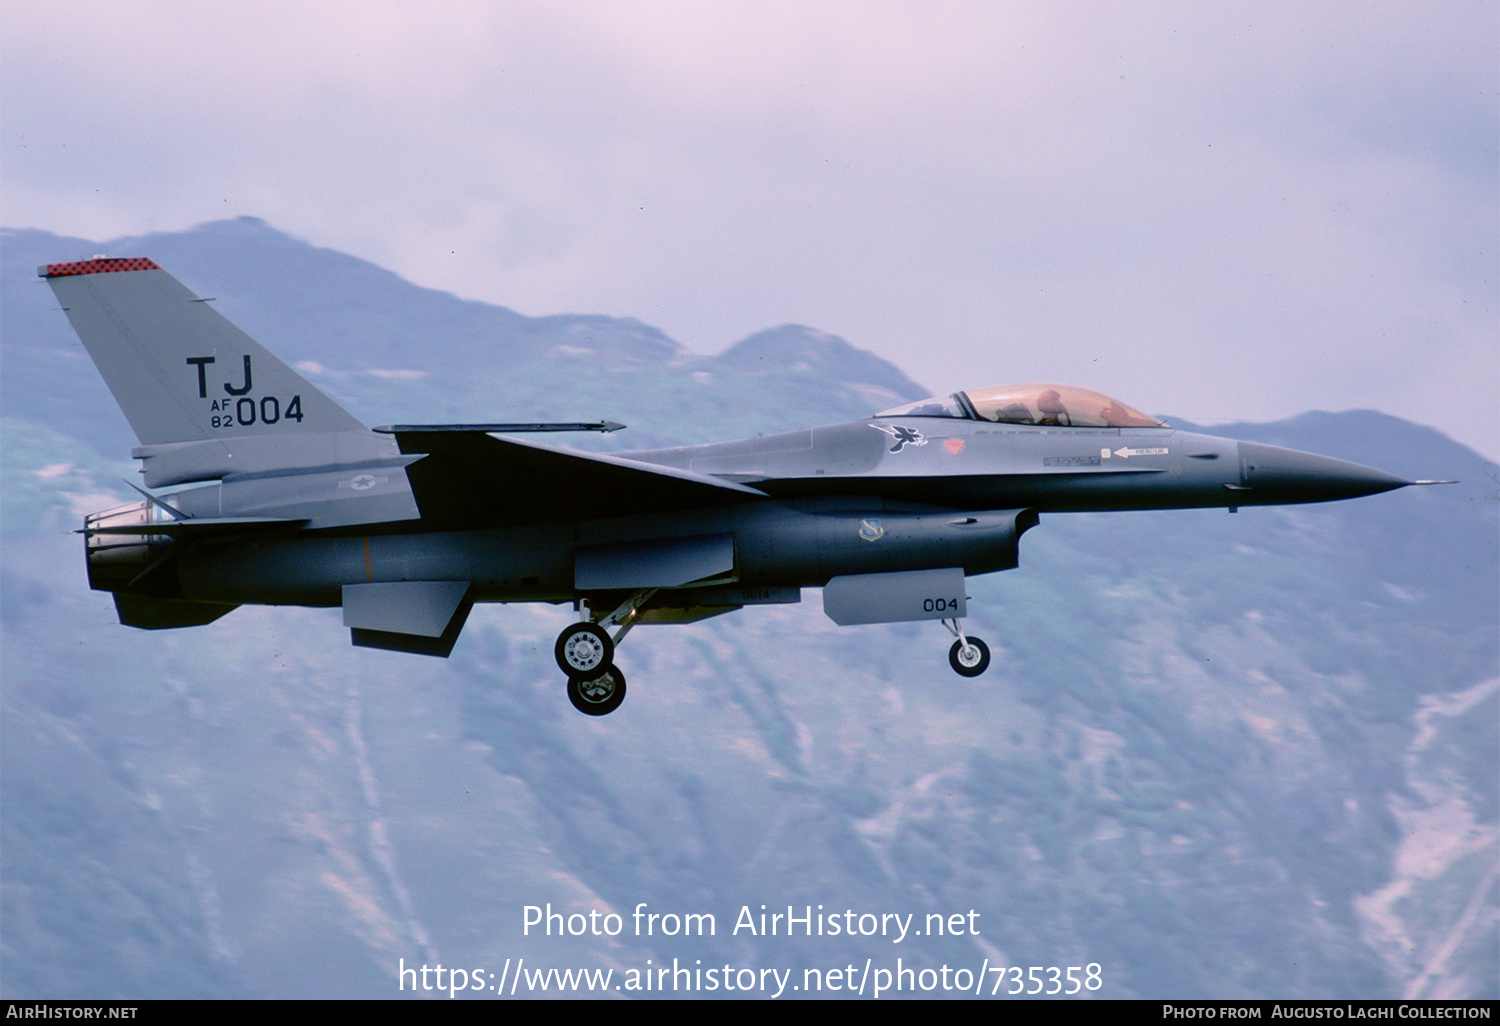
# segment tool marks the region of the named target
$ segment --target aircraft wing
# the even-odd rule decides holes
[[[740,503],[768,497],[757,489],[703,474],[606,455],[581,452],[491,435],[482,430],[407,430],[393,429],[401,453],[425,455],[405,469],[425,525],[435,528],[455,530],[554,520],[627,515]]]

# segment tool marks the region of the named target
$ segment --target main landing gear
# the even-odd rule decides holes
[[[956,618],[941,621],[956,638],[949,652],[950,664],[954,671],[962,676],[972,678],[983,674],[990,664],[990,652],[986,643],[976,636],[965,635]]]
[[[579,622],[566,627],[558,637],[555,648],[555,656],[559,666],[568,677],[590,675],[608,667],[612,663],[614,654],[614,641],[605,630],[592,622]]]
[[[600,716],[613,712],[624,700],[627,689],[625,676],[614,663],[615,650],[625,635],[637,621],[642,607],[657,590],[649,589],[635,594],[611,613],[595,621],[583,621],[570,625],[559,634],[555,647],[555,659],[567,678],[567,694],[574,707],[587,715]],[[612,637],[605,628],[619,624],[619,629]]]
[[[569,676],[567,683],[567,692],[569,700],[578,711],[593,716],[602,716],[612,712],[620,706],[626,696],[627,686],[625,677],[618,668],[612,665],[596,676],[584,678]]]

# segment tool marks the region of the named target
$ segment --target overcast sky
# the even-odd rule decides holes
[[[1492,457],[1500,456],[1500,198],[1500,4],[1484,2],[1404,3],[915,3],[377,2],[7,3],[0,20],[0,223],[103,239],[248,214],[311,242],[358,254],[420,283],[532,313],[593,312],[639,317],[705,354],[763,327],[800,321],[884,355],[934,391],[1011,381],[1062,380],[1100,389],[1146,409],[1207,422],[1275,418],[1313,409],[1375,408],[1435,426]]]

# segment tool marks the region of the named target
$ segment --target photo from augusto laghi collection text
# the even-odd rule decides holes
[[[1064,996],[1102,991],[1105,982],[1099,962],[1065,966],[1001,965],[982,941],[982,913],[975,909],[937,912],[871,911],[815,905],[742,905],[730,913],[659,911],[642,902],[626,915],[610,910],[560,911],[548,903],[521,907],[519,935],[526,940],[582,936],[685,939],[727,936],[744,939],[857,937],[884,940],[893,946],[893,957],[817,966],[738,966],[726,961],[673,957],[669,963],[646,959],[642,966],[620,968],[561,966],[528,962],[526,957],[507,958],[501,965],[460,967],[398,961],[398,991],[441,991],[451,996],[519,996],[544,993],[616,992],[646,995],[713,993],[777,997],[795,994],[832,994],[852,997],[936,994]],[[978,957],[970,965],[915,966],[894,949],[925,937],[974,938]]]

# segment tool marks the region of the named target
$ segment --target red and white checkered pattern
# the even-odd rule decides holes
[[[39,274],[46,278],[78,275],[149,270],[160,270],[159,266],[147,258],[98,258],[90,260],[49,264],[39,268]]]

